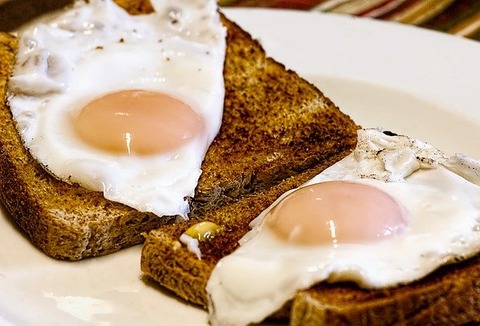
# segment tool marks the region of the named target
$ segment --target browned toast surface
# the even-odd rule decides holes
[[[265,189],[279,182],[287,177],[303,171],[339,153],[352,148],[356,141],[355,131],[358,127],[315,87],[299,77],[295,72],[286,70],[283,65],[267,57],[262,47],[236,24],[224,18],[223,23],[228,28],[226,62],[224,68],[225,90],[225,112],[220,132],[211,146],[202,166],[203,171],[193,205],[196,214],[200,214],[218,203],[224,204],[236,199],[239,195]]]
[[[355,144],[357,126],[349,117],[343,114],[317,89],[281,65],[266,57],[261,47],[236,25],[228,20],[222,19],[228,30],[227,51],[224,74],[226,95],[222,128],[208,151],[202,166],[203,173],[200,179],[192,205],[194,215],[230,203],[247,194],[269,188],[288,176],[305,170],[337,154],[351,149]],[[0,112],[0,198],[14,220],[32,241],[37,246],[50,256],[61,259],[74,260],[111,253],[143,241],[142,233],[172,222],[173,217],[158,217],[152,214],[139,212],[124,205],[105,200],[101,193],[59,181],[46,172],[29,154],[22,145],[6,101],[6,82],[12,71],[17,40],[13,37],[2,33],[0,40],[0,54],[2,61],[0,98],[2,98]],[[152,10],[149,6],[139,5],[144,2],[120,1],[135,13]]]

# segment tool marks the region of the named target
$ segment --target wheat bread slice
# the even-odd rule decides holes
[[[123,205],[105,200],[101,193],[90,191],[77,185],[70,185],[58,180],[46,172],[30,155],[23,146],[8,108],[3,101],[0,107],[0,199],[12,218],[31,240],[38,247],[50,256],[61,259],[77,260],[85,257],[103,255],[143,241],[141,233],[170,222],[174,217],[159,218],[152,214],[139,212]],[[17,40],[8,34],[0,34],[0,98],[5,99],[6,93],[6,81],[11,72]]]
[[[260,45],[234,23],[222,16],[222,21],[228,29],[227,52],[224,73],[226,95],[223,122],[220,132],[210,147],[202,165],[203,172],[197,187],[195,197],[191,202],[193,216],[235,201],[245,195],[271,187],[290,175],[303,171],[339,153],[353,148],[356,141],[356,124],[313,86],[265,55]],[[158,217],[152,214],[139,212],[124,205],[105,200],[101,193],[90,191],[77,185],[71,185],[58,180],[43,169],[22,145],[6,101],[6,82],[12,71],[17,40],[10,35],[0,34],[0,56],[1,60],[0,91],[1,104],[0,109],[0,199],[13,219],[34,244],[48,255],[59,259],[74,260],[111,253],[143,241],[142,233],[172,222],[176,217]],[[118,0],[133,13],[149,12],[152,8],[143,1]]]
[[[320,283],[309,289],[300,291],[287,303],[267,319],[289,321],[289,325],[444,325],[474,325],[480,323],[480,254],[465,261],[442,267],[417,282],[390,288],[369,290],[360,288],[353,283]],[[142,249],[141,266],[146,282],[152,280],[187,301],[208,310],[208,300],[205,288],[212,270],[221,258],[231,253],[238,245],[238,240],[249,231],[249,223],[274,201],[279,195],[309,179],[334,162],[336,158],[332,156],[332,162],[326,162],[304,172],[291,177],[267,190],[243,198],[235,203],[210,212],[185,224],[173,224],[148,233]],[[180,242],[180,237],[188,228],[201,221],[213,222],[222,227],[222,231],[212,238],[198,242],[202,259]]]

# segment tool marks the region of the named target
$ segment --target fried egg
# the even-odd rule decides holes
[[[459,155],[448,157],[437,149],[423,142],[376,129],[359,130],[357,147],[352,153],[299,188],[285,193],[251,223],[252,229],[240,241],[240,245],[232,254],[221,259],[212,272],[206,288],[209,298],[211,324],[242,325],[259,322],[277,310],[300,290],[309,288],[319,282],[353,281],[363,288],[385,288],[407,283],[420,279],[442,265],[465,259],[480,251],[480,161]]]
[[[19,32],[19,49],[13,75],[9,81],[9,104],[24,144],[34,158],[56,177],[70,183],[77,183],[91,190],[102,191],[107,199],[128,205],[140,211],[152,212],[159,216],[171,215],[188,216],[188,198],[193,196],[201,171],[201,163],[209,146],[218,132],[222,119],[224,94],[223,69],[226,45],[226,31],[220,21],[215,0],[152,1],[154,13],[132,16],[110,0],[76,1],[73,7],[27,26]]]

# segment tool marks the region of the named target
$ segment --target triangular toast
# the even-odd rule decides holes
[[[285,178],[352,149],[356,141],[356,125],[350,118],[342,113],[317,89],[281,65],[266,57],[261,47],[237,26],[224,18],[229,31],[227,55],[224,72],[226,93],[223,123],[220,132],[209,149],[202,166],[203,173],[197,187],[195,197],[191,202],[193,216],[235,201],[245,195],[266,189],[280,182]],[[6,81],[12,70],[17,42],[15,37],[7,34],[0,34],[0,62],[1,66],[0,85],[0,96],[3,100],[0,110],[0,199],[14,220],[36,246],[52,257],[60,259],[74,260],[111,253],[143,241],[142,233],[172,222],[176,219],[170,216],[160,218],[152,214],[139,212],[127,206],[106,200],[101,193],[65,183],[48,174],[31,156],[23,146],[6,102]],[[140,1],[122,1],[134,13],[151,10],[149,6],[140,5]]]

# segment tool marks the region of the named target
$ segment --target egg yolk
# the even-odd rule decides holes
[[[167,94],[152,91],[136,90],[125,90],[105,95],[90,102],[73,119],[73,126],[79,137],[87,143],[101,150],[121,154],[129,154],[148,155],[168,152],[183,145],[202,132],[204,128],[204,122],[192,108],[184,102]]]
[[[268,213],[265,218],[268,226],[280,237],[290,242],[305,245],[336,245],[342,243],[362,243],[378,241],[392,236],[406,230],[407,222],[404,209],[389,195],[381,190],[365,184],[343,181],[330,181],[307,186],[294,191],[286,197]]]

